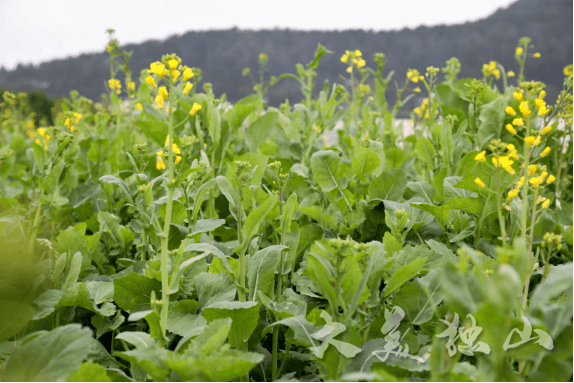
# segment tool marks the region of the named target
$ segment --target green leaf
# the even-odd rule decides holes
[[[76,284],[67,289],[59,301],[56,307],[77,306],[82,307],[106,317],[113,315],[116,311],[114,305],[109,302],[105,302],[99,307],[91,298],[86,283],[76,283]]]
[[[81,271],[82,262],[83,258],[81,252],[76,252],[71,259],[69,263],[69,267],[67,272],[66,277],[61,287],[62,290],[66,290],[77,282]]]
[[[196,220],[205,196],[216,185],[216,181],[214,179],[210,179],[205,183],[200,186],[195,194],[194,198],[193,215],[192,220]]]
[[[295,210],[298,206],[297,195],[294,193],[290,195],[283,208],[283,213],[281,217],[281,224],[280,224],[282,236],[285,237],[291,230],[291,222],[292,216]]]
[[[219,302],[212,304],[208,307],[204,308],[202,315],[208,322],[223,318],[232,318],[232,323],[229,335],[229,342],[231,346],[241,350],[243,342],[249,338],[257,326],[259,315],[259,303],[253,302],[242,302],[234,301],[232,302]]]
[[[320,226],[326,229],[330,230],[334,230],[337,226],[337,219],[335,216],[325,213],[325,209],[315,205],[311,206],[299,206],[297,209],[319,223]]]
[[[114,302],[121,308],[126,311],[141,311],[149,309],[152,291],[156,291],[156,296],[160,296],[161,288],[161,282],[155,279],[149,278],[133,272],[125,276],[118,278],[113,281],[114,285]]]
[[[152,310],[148,310],[144,311],[140,311],[132,314],[128,317],[128,321],[138,321],[144,318],[148,324],[151,338],[158,339],[160,344],[164,344],[164,339],[162,330],[160,326],[160,320],[158,311]]]
[[[482,149],[487,147],[491,139],[499,138],[501,130],[502,130],[505,117],[506,117],[505,108],[508,104],[509,96],[500,96],[487,104],[481,106],[479,114],[479,124],[476,138],[478,146]]]
[[[240,128],[245,118],[255,110],[258,99],[258,95],[253,94],[236,102],[231,109],[224,114],[223,118],[229,122],[232,132]]]
[[[365,174],[369,174],[379,167],[380,163],[380,158],[373,149],[359,147],[354,150],[352,161],[351,164],[353,171],[354,175],[356,175],[358,180],[363,180]]]
[[[319,43],[315,52],[315,56],[313,60],[309,63],[306,65],[310,68],[316,69],[322,56],[325,54],[333,54],[334,52],[328,50],[323,46]]]
[[[169,372],[169,369],[162,360],[166,359],[169,352],[165,349],[153,347],[149,347],[144,349],[137,349],[121,352],[114,352],[113,355],[121,358],[132,364],[140,367],[146,371],[155,381],[164,381]]]
[[[78,324],[69,324],[57,328],[46,334],[41,335],[18,347],[10,356],[3,366],[2,377],[3,381],[65,381],[79,368],[90,352],[90,343],[92,332],[87,328],[83,328]]]
[[[79,185],[73,189],[70,195],[70,207],[75,208],[83,204],[87,201],[92,197],[98,193],[101,188],[100,184],[90,181]]]
[[[0,342],[8,339],[19,333],[24,327],[26,327],[37,311],[32,306],[25,302],[14,301],[10,300],[0,300],[0,326]]]
[[[245,129],[244,133],[247,144],[251,152],[257,152],[259,146],[266,140],[269,135],[271,131],[278,123],[278,113],[271,111],[261,116]]]
[[[311,334],[317,331],[315,325],[307,320],[303,314],[299,316],[292,316],[273,323],[267,327],[270,328],[279,325],[285,325],[290,329],[285,336],[290,343],[306,347],[316,347],[317,345],[311,336]]]
[[[148,333],[139,331],[130,332],[128,331],[124,331],[117,335],[116,338],[117,339],[123,340],[132,345],[138,349],[143,349],[154,346],[155,342]]]
[[[425,277],[417,278],[411,282],[406,283],[393,298],[394,304],[401,307],[405,312],[405,317],[413,324],[419,325],[427,322],[432,319],[437,307],[443,301],[443,295],[440,286],[439,270],[431,270]]]
[[[276,245],[272,245],[256,252],[251,258],[249,264],[248,277],[249,299],[255,302],[257,295],[257,291],[260,291],[267,295],[271,295],[274,287],[275,277],[275,272],[278,268],[281,253],[287,246]]]
[[[152,139],[155,143],[161,147],[163,147],[165,140],[166,133],[168,130],[168,124],[160,119],[154,117],[152,121],[137,120],[133,123],[138,126],[141,130],[144,135]],[[151,117],[151,114],[146,113],[146,117]]]
[[[407,174],[401,169],[387,169],[371,182],[369,185],[368,191],[370,199],[375,199],[388,200],[400,202],[407,186]]]
[[[171,307],[170,308],[168,313],[167,330],[182,336],[186,335],[189,331],[191,329],[197,326],[199,315],[195,313],[199,307],[199,302],[187,299],[189,300],[181,300]]]
[[[106,368],[98,364],[89,361],[82,363],[79,369],[70,376],[67,381],[70,382],[110,382],[112,381],[108,375]]]
[[[267,198],[262,204],[252,211],[250,213],[245,220],[242,231],[243,237],[243,242],[239,248],[239,254],[245,254],[246,251],[253,236],[258,232],[260,224],[264,221],[265,217],[268,215],[278,202],[278,195],[272,195]]]
[[[347,187],[347,181],[344,177],[346,170],[342,160],[336,152],[329,150],[322,150],[314,153],[311,158],[311,168],[316,182],[324,192],[328,192],[337,188],[340,192]]]
[[[197,292],[198,300],[202,308],[220,301],[232,301],[236,294],[236,288],[232,280],[222,273],[213,274],[206,272],[202,272],[194,278],[194,282]]]
[[[116,330],[118,328],[125,322],[125,318],[119,310],[117,314],[114,318],[97,315],[92,316],[91,322],[92,326],[96,329],[96,339],[98,339],[103,335],[110,331]]]
[[[436,156],[435,148],[432,143],[428,138],[424,137],[420,137],[416,143],[416,152],[419,158],[425,162],[429,167],[429,169],[433,169],[434,165],[434,160]]]
[[[404,266],[399,269],[392,275],[383,292],[383,296],[386,298],[396,291],[411,279],[416,276],[425,263],[427,258],[417,258],[416,260]]]
[[[106,183],[112,183],[118,185],[124,193],[127,198],[128,198],[129,202],[133,204],[133,200],[131,194],[127,185],[124,181],[114,176],[108,175],[107,175],[100,177],[99,181]]]
[[[109,149],[109,139],[99,138],[92,141],[87,156],[88,159],[93,162],[100,163],[104,161],[107,158]]]

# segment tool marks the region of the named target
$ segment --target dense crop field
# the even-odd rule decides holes
[[[314,84],[322,55],[334,53],[320,45],[308,65],[297,64],[296,73],[265,79],[266,55],[259,55],[260,68],[253,78],[254,93],[232,105],[222,96],[217,99],[209,83],[201,84],[201,70],[187,67],[175,54],[163,56],[140,73],[137,87],[129,68],[129,56],[112,37],[107,49],[110,54],[109,94],[97,104],[75,93],[54,110],[54,125],[36,121],[24,97],[4,92],[0,113],[0,377],[6,381],[411,381],[570,381],[572,377],[572,219],[572,64],[563,69],[564,90],[547,104],[544,84],[523,78],[526,61],[540,57],[524,37],[515,50],[516,68],[504,68],[496,62],[484,63],[482,79],[456,78],[461,66],[455,57],[447,61],[445,68],[405,69],[405,73],[385,73],[385,54],[376,54],[372,63],[359,51],[346,51],[341,58],[342,84]],[[302,102],[287,101],[278,108],[265,106],[265,91],[278,81],[298,81],[302,89]],[[414,128],[409,136],[395,118],[399,110],[409,110]],[[384,95],[396,90],[399,102],[389,106]]]

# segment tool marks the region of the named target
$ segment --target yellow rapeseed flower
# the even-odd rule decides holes
[[[495,77],[496,79],[500,79],[501,73],[500,75],[500,70],[498,69],[494,69],[492,72],[492,73]]]
[[[413,112],[419,116],[419,118],[422,114],[421,108],[417,107],[413,109]]]
[[[200,109],[201,111],[201,105],[194,103],[191,110],[190,110],[189,114],[192,116],[196,114]]]
[[[541,98],[536,98],[535,101],[535,106],[538,108],[540,108],[546,105],[545,101]]]
[[[109,79],[108,82],[109,87],[111,90],[115,90],[117,94],[120,94],[121,92],[121,88],[122,86],[120,81],[116,79]]]
[[[345,53],[344,56],[343,54],[340,60],[341,62],[346,63],[348,62],[348,57]]]
[[[512,123],[512,125],[518,126],[522,126],[524,125],[523,120],[522,118],[515,118]]]
[[[135,90],[135,82],[131,81],[129,82],[127,82],[126,86],[128,90],[132,91]]]
[[[563,74],[566,76],[572,76],[573,74],[573,65],[571,64],[567,66],[563,69]]]
[[[158,77],[163,78],[163,77],[165,73],[165,65],[159,62],[155,62],[151,64],[150,65],[150,70],[148,70],[148,73],[153,73],[157,75]]]
[[[516,135],[517,133],[517,132],[511,124],[507,124],[505,127],[512,135]]]
[[[366,62],[364,61],[366,60],[360,59],[357,64],[357,67],[360,68],[364,66],[365,66]]]
[[[542,207],[543,209],[547,209],[548,208],[550,204],[550,200],[548,199],[547,199],[543,202]]]
[[[353,72],[352,71],[352,66],[350,66],[345,70],[349,73]]]
[[[478,188],[485,188],[486,186],[483,181],[479,178],[477,178],[479,177],[475,178],[474,182],[480,187]]]
[[[137,110],[141,110],[139,111],[143,110],[143,107],[141,103],[136,103],[135,105],[135,109]]]
[[[182,92],[185,95],[187,95],[191,90],[193,88],[193,84],[192,84],[189,82],[187,82]]]
[[[548,175],[548,172],[545,171],[540,174],[539,179],[541,183],[545,180]]]
[[[185,68],[183,72],[182,79],[184,82],[188,80],[194,76],[193,72],[191,68]]]
[[[551,127],[553,126],[548,126],[544,128],[540,133],[541,135],[545,135],[551,132],[553,128]]]
[[[418,87],[413,90],[415,93],[420,93],[421,91],[422,90]]]
[[[529,108],[528,101],[522,101],[519,106],[519,109],[520,111],[526,119],[531,113],[531,112]]]
[[[524,176],[521,176],[521,177],[517,183],[518,186],[523,186],[524,182]]]
[[[162,155],[163,157],[163,153],[164,152],[160,151],[157,153],[156,164],[156,169],[158,170],[162,170],[166,169],[166,166],[163,160]]]
[[[539,94],[539,98],[542,99],[545,97],[546,93],[544,90],[541,90]]]
[[[540,179],[539,181],[538,177],[532,177],[529,181],[531,185],[532,185],[534,189],[538,189],[538,188],[540,185]]]
[[[173,70],[171,73],[171,79],[172,83],[175,83],[177,80],[180,74],[180,71],[176,70]]]
[[[356,50],[355,52],[355,56],[362,56],[362,52],[360,50]]]
[[[178,65],[179,65],[177,60],[173,59],[170,59],[168,62],[169,69],[172,70],[172,71],[177,69]]]
[[[530,137],[526,137],[524,140],[527,146],[529,147],[533,145],[536,139],[534,136],[528,136]]]
[[[518,190],[514,189],[513,189],[509,191],[507,197],[507,201],[510,201],[518,195]]]
[[[528,170],[528,176],[531,176],[536,173],[537,167],[537,165],[533,164],[534,165],[529,165]]]
[[[515,55],[517,56],[522,54],[523,52],[523,48],[521,47],[517,47],[515,51]]]
[[[163,99],[164,100],[168,100],[169,96],[168,92],[165,86],[163,86],[158,89],[158,95],[160,95]]]
[[[540,58],[541,56],[542,55],[538,52],[537,52],[533,54],[533,57],[536,58]]]
[[[145,79],[146,83],[152,87],[153,89],[157,88],[157,85],[154,78],[151,76],[147,76]]]
[[[512,116],[516,116],[516,112],[511,106],[507,106],[505,109],[505,112],[510,115]]]
[[[556,177],[553,175],[549,175],[546,181],[547,186],[548,185],[552,183],[556,180]]]
[[[516,74],[512,71],[508,71],[507,73],[507,77],[514,77],[515,75]]]
[[[523,94],[520,92],[513,92],[513,97],[518,101],[522,101],[523,97]]]
[[[545,157],[551,150],[551,148],[549,147],[547,147],[541,152],[540,157]]]
[[[181,162],[182,157],[180,156],[176,156],[175,161],[176,166],[178,163],[179,165],[180,160]]]
[[[157,109],[163,109],[164,107],[164,100],[162,96],[158,94],[154,99],[157,105],[156,106]]]
[[[541,136],[537,136],[534,142],[532,143],[536,146],[538,146],[541,142]]]
[[[475,156],[474,160],[482,162],[484,162],[486,161],[485,156],[486,151],[482,151]]]

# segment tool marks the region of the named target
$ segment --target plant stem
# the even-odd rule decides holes
[[[506,231],[504,217],[502,213],[501,205],[501,201],[500,178],[500,168],[498,165],[496,168],[496,177],[497,189],[496,193],[497,201],[497,208],[499,219],[501,233],[503,245],[505,248],[506,244]]]
[[[245,267],[245,251],[241,251],[239,255],[239,280],[240,288],[238,292],[239,299],[242,303],[246,301],[245,286],[245,276],[246,272]],[[239,198],[237,212],[237,222],[238,242],[238,246],[241,247],[243,241],[242,238],[242,208],[241,204],[242,196],[242,189],[240,185]]]
[[[168,191],[168,195],[164,228],[163,233],[164,236],[161,239],[161,264],[162,286],[162,303],[160,325],[163,339],[165,339],[169,305],[168,290],[168,273],[167,269],[168,255],[168,244],[172,210],[173,203],[174,187],[170,186]],[[173,91],[171,81],[169,83],[169,115],[168,132],[169,136],[168,149],[169,156],[168,160],[169,172],[169,184],[174,180],[174,157],[172,145],[173,141],[173,114],[172,95]]]
[[[272,380],[276,382],[277,374],[277,357],[278,349],[279,325],[274,327],[273,333],[272,356]],[[280,254],[280,265],[277,286],[276,297],[275,299],[278,304],[280,300],[282,293],[283,272],[285,261],[285,254],[283,249]],[[283,217],[282,204],[283,197],[282,193],[282,189],[280,189],[279,203],[280,215],[280,221]],[[281,245],[285,245],[284,244],[285,233],[281,233]],[[278,182],[280,182],[279,177],[278,178]],[[279,184],[280,188],[282,186]]]

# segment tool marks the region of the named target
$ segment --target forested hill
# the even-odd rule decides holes
[[[400,84],[404,81],[407,67],[424,71],[427,66],[444,67],[445,61],[454,56],[461,60],[462,68],[459,77],[481,77],[481,65],[492,60],[500,62],[508,70],[519,70],[514,57],[514,50],[520,38],[526,36],[532,38],[533,52],[541,52],[541,58],[528,58],[525,73],[527,79],[540,80],[548,85],[547,92],[551,99],[561,88],[563,66],[572,63],[572,0],[520,0],[479,21],[449,26],[445,25],[396,31],[376,32],[361,30],[331,31],[300,31],[279,29],[255,31],[234,29],[191,32],[161,40],[123,46],[128,51],[133,51],[130,67],[137,79],[140,70],[148,68],[150,63],[160,59],[163,54],[177,53],[185,64],[203,69],[203,82],[211,82],[216,96],[226,93],[229,100],[233,102],[252,93],[253,82],[241,74],[244,67],[249,67],[255,75],[258,68],[258,54],[264,52],[269,56],[267,76],[296,72],[295,63],[309,63],[319,42],[336,54],[323,56],[318,68],[317,89],[326,81],[342,82],[340,75],[345,75],[345,65],[338,61],[345,50],[361,49],[368,65],[374,68],[373,55],[378,52],[385,53],[388,61],[385,73],[395,69]],[[50,96],[66,97],[75,88],[83,95],[99,101],[109,75],[109,59],[104,46],[101,52],[47,62],[36,66],[19,65],[13,72],[0,69],[0,88],[22,91],[43,88]],[[295,102],[302,98],[298,85],[293,79],[284,79],[269,90],[268,97],[270,105],[277,105],[287,98]],[[387,95],[392,101],[394,90]]]

